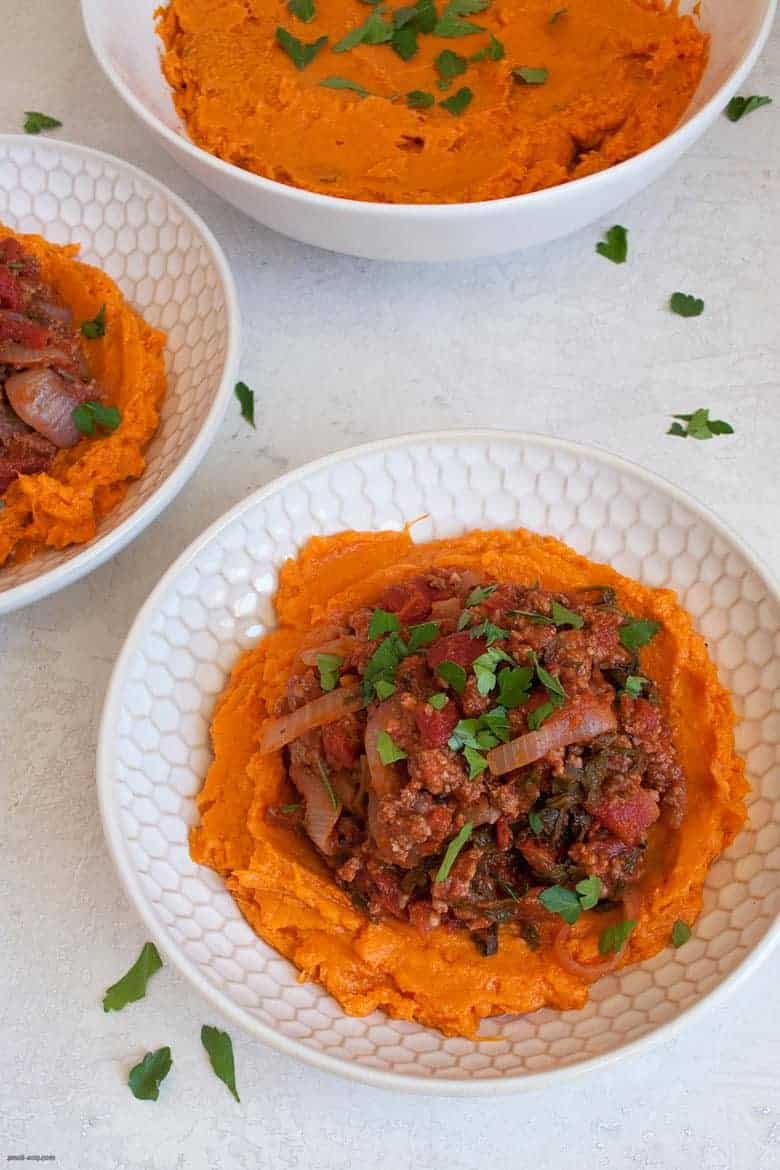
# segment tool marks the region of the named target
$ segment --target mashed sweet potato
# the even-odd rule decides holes
[[[220,873],[255,932],[300,968],[301,978],[320,981],[349,1014],[363,1015],[377,1009],[458,1035],[474,1036],[483,1017],[542,1008],[575,1009],[587,1002],[588,982],[560,964],[545,934],[536,949],[509,928],[502,929],[500,950],[489,958],[479,954],[467,932],[438,927],[425,934],[406,922],[390,918],[372,922],[355,907],[303,835],[268,819],[268,807],[299,799],[286,779],[281,753],[259,754],[257,741],[283,696],[311,627],[373,603],[386,587],[437,567],[457,566],[498,582],[539,582],[540,589],[565,591],[585,586],[612,586],[622,610],[660,623],[660,631],[641,652],[641,668],[655,680],[687,783],[687,808],[680,828],[672,832],[659,824],[650,829],[647,862],[634,905],[637,924],[620,959],[622,965],[646,958],[667,947],[676,920],[692,924],[701,907],[702,887],[711,863],[734,837],[744,820],[745,770],[733,747],[734,713],[702,640],[671,591],[652,589],[582,557],[557,540],[522,531],[474,532],[459,538],[415,546],[407,533],[347,533],[311,540],[297,558],[283,565],[276,602],[279,626],[240,659],[217,706],[212,725],[214,759],[198,801],[202,821],[191,833],[191,856]],[[597,942],[606,915],[583,912],[567,941],[573,959],[586,963],[597,959]]]
[[[549,187],[607,168],[652,146],[676,127],[700,80],[707,60],[707,39],[693,18],[658,0],[545,0],[503,0],[467,5],[469,22],[481,31],[460,35],[420,32],[415,53],[406,60],[387,43],[361,43],[346,52],[332,51],[343,35],[365,23],[371,9],[357,0],[315,0],[315,17],[304,24],[283,5],[262,0],[172,0],[158,15],[158,30],[164,45],[163,68],[179,112],[196,144],[226,161],[277,181],[332,195],[376,202],[440,203],[497,199]],[[278,26],[305,45],[329,38],[302,69],[297,67],[275,39]],[[441,104],[466,89],[471,96],[462,112],[452,112]],[[325,88],[322,83],[333,76],[365,91]],[[512,73],[519,68],[548,71],[543,81],[536,72],[527,83]],[[462,61],[436,64],[442,51],[456,54]],[[400,6],[384,5],[386,22]],[[442,18],[446,4],[438,0],[435,16]],[[410,108],[409,102],[427,102],[425,108]]]
[[[164,335],[148,325],[125,300],[115,282],[103,272],[76,259],[79,247],[55,245],[36,235],[16,235],[0,223],[0,240],[12,237],[39,262],[41,278],[70,310],[76,323],[92,320],[105,304],[105,335],[91,340],[80,338],[89,373],[104,392],[106,402],[119,408],[122,421],[114,432],[81,439],[75,446],[58,452],[48,471],[18,476],[3,494],[4,507],[0,511],[0,566],[10,559],[24,560],[44,546],[60,548],[92,539],[99,520],[122,500],[130,480],[142,474],[145,464],[144,451],[158,424],[159,408],[167,386],[163,360]]]

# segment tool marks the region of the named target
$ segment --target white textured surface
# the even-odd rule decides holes
[[[395,1087],[480,1094],[509,1077],[515,1085],[608,1055],[649,1036],[698,1004],[752,958],[780,913],[780,730],[776,699],[780,686],[780,614],[776,591],[753,568],[733,540],[666,487],[608,455],[549,438],[470,434],[393,441],[314,466],[253,499],[184,556],[133,627],[107,698],[99,748],[98,784],[109,836],[125,883],[157,940],[218,1008],[263,1039],[327,1068],[377,1085],[385,1075]],[[668,948],[649,960],[598,982],[584,1010],[564,1013],[548,1011],[482,1022],[484,1043],[455,1038],[376,1012],[362,1020],[347,1016],[318,985],[300,985],[296,969],[254,936],[219,877],[190,860],[187,830],[199,820],[195,803],[209,758],[208,726],[213,706],[240,654],[272,627],[276,570],[312,536],[340,531],[398,529],[419,516],[413,536],[416,542],[462,534],[472,528],[525,527],[566,540],[576,551],[654,586],[674,589],[706,638],[741,719],[736,739],[752,785],[748,826],[708,874],[702,914],[685,949]]]
[[[501,260],[435,269],[373,265],[315,252],[265,232],[200,189],[147,141],[90,60],[73,0],[30,0],[3,17],[9,43],[0,95],[0,129],[17,130],[24,107],[59,114],[70,137],[124,155],[170,185],[207,218],[235,266],[245,323],[244,377],[258,390],[258,432],[249,430],[235,412],[185,493],[129,548],[83,583],[1,622],[0,917],[0,1028],[5,1074],[0,1085],[0,1152],[57,1153],[58,1165],[86,1170],[343,1170],[348,1165],[405,1170],[681,1170],[775,1170],[780,1160],[780,998],[775,957],[725,1004],[641,1061],[630,1060],[558,1090],[493,1101],[433,1101],[353,1086],[275,1053],[233,1028],[241,1107],[215,1081],[199,1047],[204,1004],[171,969],[156,975],[147,1000],[109,1017],[100,1011],[99,995],[136,954],[146,934],[120,888],[103,842],[94,787],[96,724],[113,658],[141,602],[177,553],[214,517],[276,474],[346,444],[418,428],[458,425],[525,427],[599,443],[668,476],[716,508],[780,572],[778,449],[780,357],[777,346],[776,274],[780,269],[780,114],[770,106],[734,126],[722,120],[666,178],[614,217],[631,229],[631,261],[620,269],[594,256],[591,230],[544,249]],[[123,1080],[143,1050],[171,1043],[176,1064],[156,1104],[135,1102]],[[697,444],[664,438],[668,413],[701,405],[736,424],[735,437]],[[780,40],[777,33],[746,91],[780,95]],[[702,318],[686,322],[663,311],[667,295],[676,288],[706,297]]]

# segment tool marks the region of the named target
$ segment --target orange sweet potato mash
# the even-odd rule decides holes
[[[163,69],[179,112],[196,144],[226,161],[277,181],[331,195],[376,202],[440,203],[497,199],[550,187],[612,166],[654,145],[674,128],[690,101],[706,66],[708,42],[692,15],[680,15],[676,0],[667,7],[662,0],[566,0],[494,0],[465,19],[481,31],[455,36],[419,33],[415,55],[403,60],[389,43],[361,44],[347,51],[333,51],[342,37],[365,22],[371,9],[357,0],[315,0],[315,17],[304,24],[283,5],[262,0],[172,0],[158,15],[158,30],[164,44]],[[307,46],[328,37],[309,63],[299,69],[275,39],[278,26]],[[463,62],[446,90],[435,61],[443,51],[456,54]],[[466,88],[471,94],[467,107],[457,114],[440,105]],[[544,82],[527,84],[512,73],[520,67],[547,71]],[[324,80],[335,77],[366,92],[322,87]],[[410,108],[408,94],[426,94],[427,108]],[[386,22],[399,6],[386,4],[383,9]],[[441,19],[447,3],[437,0],[436,15]]]
[[[283,565],[276,602],[279,626],[240,659],[217,706],[212,725],[214,759],[198,801],[202,822],[191,831],[192,858],[220,873],[254,931],[300,968],[301,979],[321,982],[349,1014],[364,1015],[376,1009],[454,1034],[473,1037],[483,1017],[542,1008],[577,1009],[587,1001],[588,983],[560,966],[546,940],[534,951],[516,934],[502,930],[500,951],[488,959],[478,953],[467,932],[437,927],[426,935],[394,918],[371,923],[339,888],[303,834],[266,822],[267,807],[297,798],[285,777],[281,754],[259,755],[258,736],[285,687],[311,626],[374,601],[386,586],[437,566],[458,566],[499,582],[539,581],[541,589],[564,590],[597,583],[614,587],[620,607],[661,623],[661,631],[642,652],[642,667],[656,681],[688,787],[688,808],[679,831],[649,839],[647,867],[639,888],[637,922],[620,965],[641,961],[668,946],[674,921],[692,923],[701,908],[702,887],[711,863],[734,837],[745,819],[745,767],[733,750],[733,710],[702,640],[672,591],[652,589],[582,557],[557,540],[520,530],[471,533],[459,538],[415,546],[408,533],[347,533],[311,540],[297,558]],[[594,960],[605,914],[583,913],[570,935],[569,949],[576,961]]]
[[[167,386],[163,360],[164,335],[148,325],[125,300],[115,282],[103,272],[76,259],[79,247],[55,245],[36,235],[16,235],[0,223],[0,240],[12,236],[39,261],[42,279],[71,310],[75,323],[92,319],[104,304],[107,322],[104,337],[80,341],[90,372],[104,392],[107,402],[118,407],[123,420],[114,432],[81,439],[73,448],[59,450],[49,471],[17,478],[3,494],[4,506],[0,512],[0,566],[10,559],[23,560],[45,546],[60,548],[94,538],[97,522],[122,500],[130,480],[142,474],[145,465],[144,450],[159,423],[159,408]]]

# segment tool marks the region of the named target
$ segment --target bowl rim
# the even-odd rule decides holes
[[[97,536],[66,562],[43,572],[29,581],[0,592],[0,616],[61,590],[91,572],[117,553],[150,524],[177,495],[203,459],[223,420],[229,403],[241,356],[241,317],[235,282],[221,245],[204,221],[185,201],[162,183],[139,168],[113,155],[68,141],[44,138],[33,139],[23,134],[0,134],[0,155],[8,147],[25,147],[34,155],[49,152],[109,164],[120,172],[130,176],[172,204],[200,235],[208,249],[220,279],[225,300],[226,332],[227,342],[222,376],[206,416],[190,447],[175,467],[152,494],[118,526],[102,536]]]
[[[235,165],[201,148],[188,135],[174,131],[142,102],[129,87],[103,48],[96,26],[95,11],[106,0],[81,0],[82,21],[92,52],[106,77],[128,106],[150,130],[162,136],[175,151],[181,151],[218,173],[226,174],[256,191],[271,193],[308,207],[398,220],[447,218],[468,219],[493,207],[494,211],[519,207],[552,206],[575,196],[566,194],[571,191],[596,191],[617,181],[621,175],[629,180],[633,173],[667,153],[671,144],[704,131],[722,109],[753,67],[767,40],[780,0],[768,0],[763,20],[753,40],[736,66],[709,100],[690,120],[680,123],[656,144],[622,162],[590,175],[537,191],[490,200],[447,203],[382,203],[330,195],[278,182]]]
[[[758,968],[780,939],[780,913],[763,937],[722,982],[672,1019],[643,1036],[608,1052],[562,1068],[505,1077],[438,1078],[381,1071],[312,1049],[304,1041],[286,1037],[251,1014],[208,981],[195,964],[169,938],[164,926],[153,914],[130,861],[114,810],[113,737],[118,724],[122,693],[130,665],[164,595],[174,581],[221,531],[261,502],[320,470],[369,454],[398,449],[421,442],[457,444],[478,441],[537,445],[598,461],[605,466],[634,476],[694,512],[728,544],[735,547],[761,580],[771,598],[780,606],[780,582],[754,551],[738,534],[697,498],[656,473],[601,447],[542,434],[509,430],[460,428],[403,434],[345,448],[305,464],[274,479],[229,509],[187,547],[161,577],[134,619],[111,674],[99,728],[96,778],[100,810],[107,846],[126,894],[166,959],[226,1018],[273,1048],[317,1068],[370,1086],[432,1096],[487,1096],[542,1088],[550,1084],[567,1082],[675,1038],[689,1020],[718,1005]]]

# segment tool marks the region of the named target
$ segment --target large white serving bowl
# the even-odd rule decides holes
[[[669,1037],[705,1001],[712,1003],[755,967],[780,932],[780,813],[778,693],[780,681],[780,597],[766,571],[735,535],[701,505],[667,482],[603,451],[549,438],[500,432],[447,432],[388,440],[336,454],[276,480],[241,503],[200,537],[167,572],[140,612],[117,662],[104,709],[98,749],[98,787],[107,841],[125,888],[162,951],[209,1002],[260,1040],[314,1065],[374,1085],[429,1093],[491,1094],[549,1083]],[[419,542],[482,527],[526,527],[562,538],[580,552],[654,586],[674,587],[704,636],[742,719],[736,733],[752,787],[749,823],[709,873],[702,912],[688,944],[597,982],[585,1010],[498,1018],[482,1024],[487,1043],[445,1037],[433,1030],[382,1015],[350,1018],[318,984],[299,983],[295,968],[253,934],[217,875],[191,861],[186,840],[197,817],[195,801],[210,761],[209,724],[215,702],[240,654],[275,624],[272,603],[279,568],[310,536],[348,529],[397,529],[419,516],[412,533]]]
[[[239,310],[233,280],[220,246],[202,220],[168,189],[131,165],[103,153],[52,139],[0,134],[0,220],[18,232],[41,234],[53,243],[80,245],[79,258],[106,271],[148,323],[166,331],[165,360],[168,384],[159,427],[147,450],[147,469],[130,487],[123,501],[99,523],[96,537],[89,543],[42,551],[25,563],[0,567],[0,615],[57,591],[93,570],[137,536],[177,494],[203,457],[222,420],[233,389],[239,357]]]
[[[206,152],[189,140],[161,72],[153,15],[161,0],[81,0],[86,31],[98,61],[115,88],[160,144],[205,185],[258,221],[293,238],[331,250],[375,259],[421,261],[464,259],[513,251],[566,235],[605,215],[656,179],[707,130],[750,71],[768,35],[778,0],[701,0],[701,27],[711,35],[711,55],[704,77],[679,127],[656,146],[610,169],[549,190],[486,202],[442,205],[382,204],[336,198],[292,187],[249,173]],[[694,0],[682,0],[682,10],[691,9]]]

